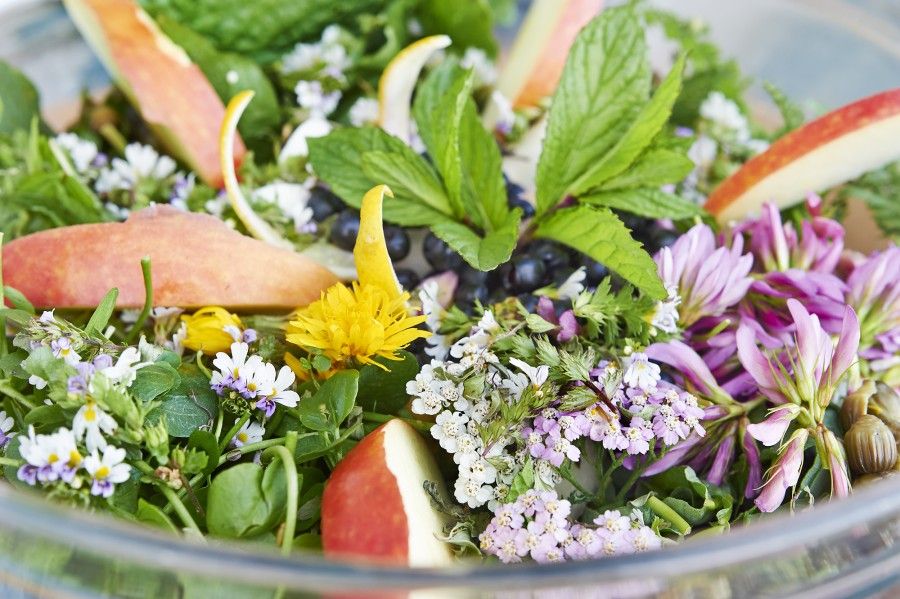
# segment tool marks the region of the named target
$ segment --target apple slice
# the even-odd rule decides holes
[[[570,48],[580,30],[602,10],[603,0],[534,0],[517,35],[509,53],[500,70],[497,88],[516,108],[535,106],[546,97],[552,95],[558,84]],[[496,121],[496,116],[486,115],[489,127]],[[488,108],[488,112],[494,111],[493,104]]]
[[[704,207],[721,222],[734,221],[759,212],[763,202],[773,202],[783,208],[798,202],[811,192],[828,189],[900,159],[900,87],[852,103],[814,120],[776,141],[766,151],[751,159],[715,189]]]
[[[218,189],[222,184],[217,145],[220,124],[225,116],[224,105],[203,73],[189,58],[185,52],[161,32],[152,19],[135,0],[63,0],[72,19],[119,87],[138,110],[170,153],[190,166],[207,183]],[[245,148],[239,139],[235,145],[233,157],[238,163],[244,157]]]
[[[426,481],[436,482],[443,493],[442,478],[435,460],[421,436],[405,421],[394,419],[374,430],[349,452],[333,471],[325,487],[321,508],[322,543],[325,554],[330,557],[359,558],[391,564],[418,567],[434,567],[454,563],[449,545],[436,538],[446,523],[445,517],[434,509],[423,487]]]
[[[420,74],[425,65],[433,55],[451,44],[451,38],[446,35],[434,35],[420,39],[406,47],[395,56],[382,73],[378,86],[379,112],[378,122],[382,129],[408,143],[412,140],[411,102],[414,89]]]
[[[331,272],[308,258],[240,234],[214,216],[183,212],[168,206],[156,206],[134,213],[126,222],[77,225],[47,230],[14,240],[3,247],[3,281],[20,291],[38,308],[94,308],[110,288],[119,288],[118,308],[142,307],[145,294],[140,262],[145,255],[151,258],[154,306],[198,307],[216,305],[238,310],[293,309],[319,299],[321,292],[338,280]]]

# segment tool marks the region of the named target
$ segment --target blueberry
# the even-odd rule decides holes
[[[506,270],[503,282],[504,286],[507,290],[515,293],[519,293],[532,291],[543,285],[545,281],[546,269],[542,261],[534,257],[527,255],[521,255],[515,258],[509,263],[509,268]]]
[[[479,285],[486,283],[490,276],[489,272],[478,270],[466,264],[463,267],[457,270],[460,284]]]
[[[405,258],[410,253],[410,239],[407,233],[403,228],[395,226],[385,226],[384,231],[387,247],[390,258],[394,261],[399,261]]]
[[[522,209],[522,218],[527,219],[532,218],[535,214],[535,209],[533,205],[528,201],[522,198],[514,198],[508,201],[510,208],[515,208],[517,207]]]
[[[489,294],[489,290],[487,286],[482,284],[478,285],[464,284],[459,286],[456,291],[454,299],[455,303],[467,313],[471,313],[471,310],[474,305],[476,300],[482,304],[488,303]]]
[[[312,220],[316,222],[321,222],[328,217],[342,209],[343,203],[335,194],[324,188],[317,186],[311,190],[309,199],[307,205],[312,211]]]
[[[403,268],[399,268],[394,270],[401,287],[406,290],[412,290],[420,283],[420,279],[417,273],[411,269]]]
[[[658,228],[653,234],[651,246],[647,250],[655,252],[665,247],[669,247],[675,243],[679,237],[679,233],[674,230]]]
[[[462,267],[464,263],[462,257],[458,254],[443,241],[437,237],[433,233],[429,233],[426,237],[423,243],[423,252],[426,259],[431,266],[437,271],[456,270]]]
[[[332,226],[329,239],[333,245],[348,251],[352,251],[360,228],[360,219],[358,211],[346,210],[338,214]]]
[[[582,259],[582,264],[585,268],[586,275],[585,279],[585,283],[590,286],[597,286],[609,273],[608,267],[586,256]]]
[[[544,264],[547,271],[555,274],[558,270],[569,266],[570,262],[570,255],[564,248],[552,242],[545,240],[539,240],[529,245],[526,249],[527,253],[541,260]]]
[[[519,198],[523,195],[525,191],[524,188],[511,180],[509,178],[504,172],[503,177],[506,188],[507,197],[509,201]]]
[[[537,296],[527,293],[518,296],[518,299],[522,304],[528,312],[533,312],[536,310],[539,299]]]

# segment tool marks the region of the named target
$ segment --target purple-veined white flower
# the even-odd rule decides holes
[[[655,389],[660,380],[660,370],[659,366],[651,362],[646,354],[641,352],[636,352],[627,358],[623,379],[623,382],[630,387],[636,387],[646,391],[651,391]]]
[[[84,439],[85,445],[89,452],[99,449],[103,450],[107,444],[103,434],[113,434],[117,427],[116,420],[96,405],[93,400],[89,399],[79,410],[74,417],[72,431],[76,439],[80,440]]]
[[[277,373],[273,364],[267,363],[257,369],[251,380],[256,385],[255,396],[257,400],[256,407],[264,411],[267,418],[272,417],[277,403],[286,407],[295,407],[299,401],[299,395],[294,391],[290,389],[295,380],[295,373],[287,366],[283,366]]]
[[[265,431],[264,425],[248,420],[241,427],[231,440],[230,443],[233,447],[241,448],[245,445],[255,443],[262,441]]]
[[[92,479],[91,494],[105,498],[111,497],[115,489],[115,485],[126,481],[130,478],[131,466],[123,462],[126,456],[125,450],[108,445],[103,451],[101,455],[94,451],[84,459],[84,468]]]
[[[0,410],[0,449],[5,448],[16,433],[10,433],[14,425],[14,419],[4,411]]]

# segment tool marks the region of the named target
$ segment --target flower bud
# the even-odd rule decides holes
[[[897,460],[897,450],[895,438],[890,429],[877,416],[865,415],[858,419],[846,434],[844,440],[850,467],[857,474],[873,474],[887,471],[893,468]]]
[[[900,430],[900,394],[891,387],[883,383],[878,383],[875,387],[875,391],[869,402],[869,412],[877,416],[881,419],[894,431]]]
[[[871,381],[866,381],[860,388],[846,397],[841,407],[840,414],[840,421],[844,431],[849,431],[855,422],[868,413],[870,399],[875,392],[875,384]]]

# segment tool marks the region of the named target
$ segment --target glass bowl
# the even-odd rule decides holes
[[[642,597],[646,596],[705,597],[809,596],[818,598],[879,595],[895,597],[900,577],[900,476],[860,490],[847,500],[832,502],[792,515],[777,515],[719,536],[696,537],[658,552],[549,566],[482,566],[467,564],[444,570],[395,568],[371,564],[327,561],[318,555],[299,553],[288,559],[267,548],[176,538],[114,519],[54,506],[33,495],[0,484],[0,594],[4,597],[274,597]],[[707,20],[725,51],[738,58],[748,74],[774,83],[797,99],[814,101],[825,109],[900,83],[900,11],[893,0],[871,0],[853,3],[836,0],[761,0],[727,4],[716,0],[656,0],[660,6]],[[109,81],[67,20],[60,4],[43,0],[0,0],[0,56],[23,68],[39,85],[47,111],[59,115],[59,105],[70,105],[81,89],[101,89]],[[366,497],[359,497],[360,510],[366,510]]]

